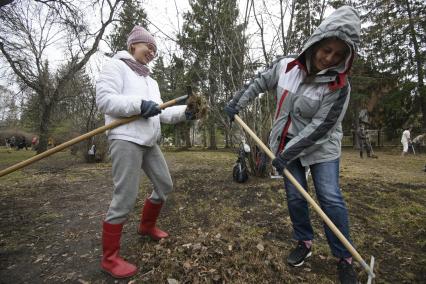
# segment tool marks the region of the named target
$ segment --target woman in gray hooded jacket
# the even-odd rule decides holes
[[[350,96],[350,85],[347,79],[359,42],[360,32],[360,18],[353,7],[343,6],[335,11],[321,23],[305,44],[298,56],[294,57],[289,56],[279,58],[265,71],[261,73],[242,91],[238,92],[225,108],[225,111],[231,119],[255,97],[260,93],[270,90],[276,90],[276,108],[273,125],[270,136],[270,147],[277,157],[272,163],[281,174],[286,167],[303,187],[307,187],[305,167],[310,167],[313,181],[320,205],[327,215],[345,236],[350,241],[349,230],[348,212],[339,187],[339,161],[341,153],[342,121],[348,105]],[[307,201],[285,177],[284,182],[286,191],[288,207],[293,226],[293,236],[299,243],[289,255],[287,261],[292,266],[301,266],[306,258],[311,256],[311,248],[314,235],[310,220]],[[339,259],[338,266],[339,279],[343,283],[356,283],[356,275],[353,268],[351,255],[329,228],[324,225],[327,239],[333,255]]]

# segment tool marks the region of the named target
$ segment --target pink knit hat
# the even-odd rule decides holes
[[[143,43],[149,43],[155,46],[156,50],[157,48],[156,43],[154,37],[144,28],[140,26],[135,26],[130,33],[127,40],[127,47],[130,48],[130,45],[136,43],[142,42]]]

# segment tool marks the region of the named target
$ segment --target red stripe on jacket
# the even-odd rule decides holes
[[[284,149],[285,145],[285,139],[287,135],[289,127],[291,123],[291,119],[289,115],[288,118],[284,128],[283,129],[281,136],[280,143],[277,154],[281,152]],[[284,101],[288,94],[288,90],[284,90],[284,91],[281,97],[276,114],[275,119],[277,119],[280,113]]]
[[[282,106],[285,99],[288,94],[288,90],[284,90],[284,91],[281,97],[280,101],[278,105],[278,108],[276,114],[275,119],[277,119],[280,113],[281,109]]]

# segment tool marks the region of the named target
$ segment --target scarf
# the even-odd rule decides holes
[[[145,65],[135,60],[124,58],[120,58],[130,69],[140,76],[142,76],[146,77],[150,75],[150,69]]]

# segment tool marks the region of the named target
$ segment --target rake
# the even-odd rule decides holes
[[[37,155],[31,158],[18,163],[5,169],[0,171],[0,177],[4,176],[38,161],[56,153],[75,144],[85,140],[91,137],[117,127],[124,124],[140,119],[140,114],[135,116],[118,119],[109,124],[100,127],[80,136],[74,138],[66,142],[48,150]],[[190,95],[188,94],[166,102],[166,103],[160,105],[159,108],[164,109],[186,100]]]
[[[373,279],[376,275],[373,273],[374,261],[375,261],[374,256],[371,256],[370,267],[361,256],[346,238],[334,224],[309,194],[303,188],[300,184],[287,169],[284,169],[284,174],[288,179],[297,189],[307,201],[320,216],[327,225],[341,242],[348,250],[354,258],[358,261],[368,274],[368,279],[367,283],[371,284]],[[270,150],[244,122],[238,115],[234,115],[234,119],[252,138],[261,149],[268,155],[271,160],[275,159],[275,156]]]

